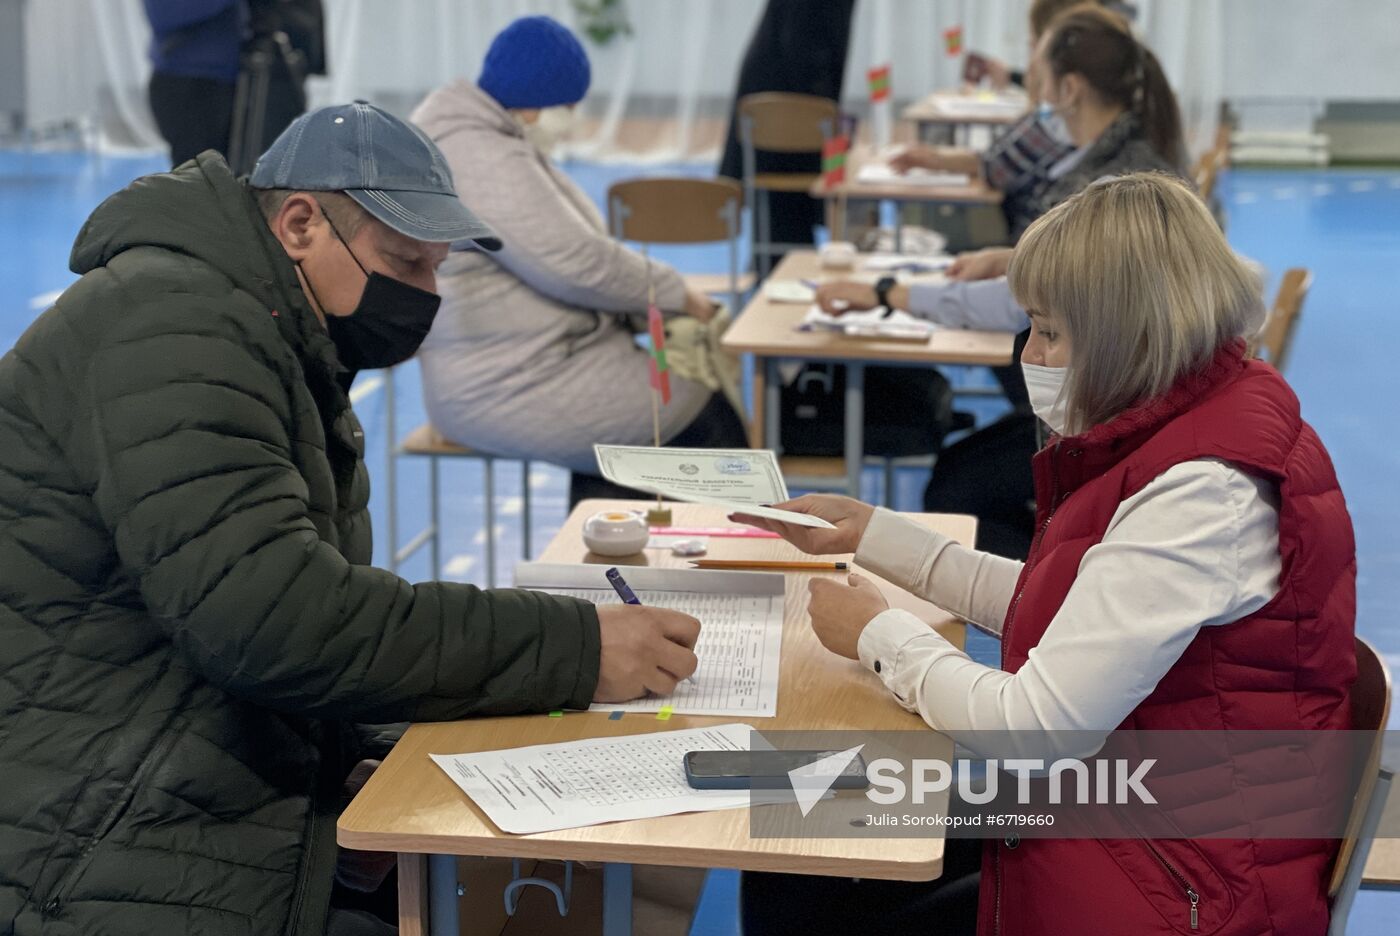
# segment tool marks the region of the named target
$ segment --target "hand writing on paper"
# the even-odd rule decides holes
[[[654,607],[631,605],[605,605],[597,608],[601,642],[598,683],[593,698],[594,702],[623,702],[642,697],[648,692],[660,695],[670,694],[679,682],[697,671],[698,661],[693,651],[700,632],[700,621],[683,613]]]
[[[811,555],[855,553],[875,508],[852,498],[836,495],[805,495],[789,501],[772,505],[777,508],[815,516],[832,523],[835,529],[807,527],[737,512],[728,516],[730,520],[777,533],[794,546]]]
[[[826,578],[813,578],[808,585],[811,598],[809,611],[814,632],[825,647],[835,653],[851,659],[858,659],[857,647],[860,635],[873,618],[890,606],[876,584],[863,576],[851,573],[846,584]]]

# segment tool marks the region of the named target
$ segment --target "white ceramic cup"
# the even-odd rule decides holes
[[[641,513],[629,511],[604,511],[590,516],[583,525],[583,539],[589,550],[598,555],[617,557],[638,554],[645,548],[650,536],[649,527],[645,518]]]

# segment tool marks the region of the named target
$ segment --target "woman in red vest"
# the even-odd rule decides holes
[[[909,613],[891,608],[867,579],[812,581],[811,621],[824,645],[877,673],[897,701],[940,731],[1040,731],[1346,729],[1354,674],[1355,552],[1352,525],[1327,451],[1300,415],[1298,399],[1274,369],[1246,356],[1244,336],[1257,332],[1263,313],[1259,284],[1230,248],[1204,205],[1183,183],[1160,174],[1136,174],[1095,183],[1036,221],[1018,245],[1008,274],[1011,289],[1034,323],[1022,362],[1035,411],[1055,434],[1034,459],[1038,531],[1025,564],[968,549],[886,510],[836,496],[807,496],[780,506],[821,516],[837,527],[819,531],[736,514],[736,519],[773,530],[812,554],[854,552],[858,563],[1002,639],[1002,668],[979,665]],[[1112,933],[1235,936],[1325,933],[1328,924],[1327,883],[1337,843],[1326,839],[1022,840],[1012,835],[986,843],[976,927],[986,934]],[[1240,776],[1231,792],[1244,816],[1272,778]]]

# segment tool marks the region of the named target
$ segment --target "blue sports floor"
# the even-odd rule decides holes
[[[1303,403],[1303,412],[1331,451],[1355,522],[1359,559],[1357,630],[1387,656],[1393,673],[1400,673],[1400,502],[1392,486],[1400,475],[1400,445],[1395,430],[1400,378],[1400,169],[1287,170],[1236,169],[1220,181],[1232,245],[1268,268],[1270,297],[1284,268],[1307,265],[1315,276],[1286,372]],[[8,349],[27,326],[74,277],[67,270],[68,250],[86,215],[107,195],[141,174],[166,168],[161,159],[0,151],[0,353]],[[496,504],[499,544],[496,584],[509,584],[512,558],[520,553],[521,481],[531,485],[534,545],[537,551],[561,525],[567,509],[567,477],[561,470],[537,465],[529,479],[521,479],[519,466],[505,462],[497,471]],[[442,472],[445,577],[484,584],[481,469],[446,461]],[[381,479],[386,455],[384,373],[360,376],[353,396],[366,429],[371,476]],[[427,467],[405,458],[399,462],[400,537],[410,538],[427,519]],[[693,933],[735,934],[733,874],[712,875]],[[1351,917],[1353,934],[1391,933],[1400,910],[1400,893],[1363,892]],[[415,364],[396,372],[398,434],[423,422],[420,386]],[[675,248],[653,252],[689,272],[719,272],[726,264],[722,248]],[[601,205],[607,184],[636,172],[623,167],[573,165],[569,170]],[[897,507],[917,509],[925,473],[910,470],[897,479]],[[383,532],[387,492],[379,485],[371,502],[376,530]],[[426,550],[409,561],[401,571],[412,580],[428,576]],[[979,637],[968,648],[986,663],[996,660],[995,642]],[[865,477],[863,496],[870,501],[882,498],[881,479],[873,469]],[[985,382],[985,375],[970,369],[952,378],[969,384]],[[995,404],[979,399],[970,402],[984,419],[995,414]],[[709,173],[709,166],[685,166],[647,172]],[[375,555],[382,564],[389,548],[380,538]]]

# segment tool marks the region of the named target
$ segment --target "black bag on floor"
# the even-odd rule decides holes
[[[954,423],[952,387],[940,372],[932,368],[866,366],[864,386],[864,454],[885,457],[899,457],[936,454]],[[845,383],[846,369],[843,365],[812,363],[803,366],[794,379],[780,388],[780,441],[784,454],[802,456],[842,456],[844,452]]]

